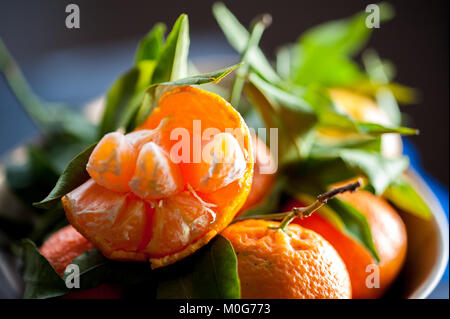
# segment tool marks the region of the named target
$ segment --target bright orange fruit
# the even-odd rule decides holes
[[[337,196],[351,204],[366,216],[370,227],[375,247],[380,258],[378,268],[380,277],[379,288],[371,288],[366,284],[366,280],[370,274],[374,274],[373,268],[366,269],[368,265],[376,265],[376,261],[362,244],[337,229],[317,213],[305,219],[296,219],[294,222],[314,231],[321,235],[334,246],[346,264],[352,284],[352,292],[353,298],[358,299],[379,298],[389,287],[395,279],[399,272],[405,259],[407,247],[407,238],[406,229],[403,222],[395,210],[385,200],[366,191],[361,190],[353,193],[346,193]],[[287,209],[302,205],[296,201],[288,205]]]
[[[105,135],[93,151],[87,166],[91,179],[63,197],[62,201],[70,223],[109,258],[119,260],[150,260],[152,268],[158,268],[172,263],[189,255],[204,245],[229,224],[244,203],[251,188],[253,169],[253,154],[249,130],[239,113],[228,103],[217,95],[194,87],[180,87],[163,95],[158,104],[143,124],[135,132],[125,135],[116,132]]]
[[[73,259],[85,252],[87,250],[95,248],[88,240],[79,233],[70,225],[68,225],[50,236],[40,248],[40,253],[47,259],[58,274],[62,275],[67,266],[71,263]],[[119,299],[122,295],[122,288],[120,284],[104,283],[94,288],[83,290],[78,290],[71,292],[63,297],[69,299]]]
[[[40,253],[47,259],[58,274],[62,275],[67,267],[72,261],[72,260],[80,255],[87,250],[95,248],[93,245],[70,225],[68,225],[51,235],[43,244],[40,249]]]
[[[345,265],[333,247],[319,235],[312,231],[290,223],[287,228],[288,232],[280,230],[269,229],[269,226],[279,226],[279,222],[249,219],[228,226],[222,233],[232,244],[238,258],[238,270],[241,286],[241,298],[260,299],[328,299],[351,298],[351,284]]]

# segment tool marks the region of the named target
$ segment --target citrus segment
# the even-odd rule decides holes
[[[246,162],[242,151],[237,140],[229,133],[220,133],[214,136],[213,140],[207,143],[202,150],[202,159],[201,163],[196,164],[189,166],[185,166],[184,173],[187,182],[196,190],[203,192],[211,192],[228,185],[236,180],[240,179],[244,175],[246,168]]]
[[[183,183],[179,167],[172,162],[164,150],[159,146],[153,142],[149,142],[143,146],[139,153],[134,174],[129,184],[130,187],[133,193],[142,198],[149,199],[156,199],[170,196],[180,191],[183,187]]]
[[[136,155],[135,149],[133,147],[126,139],[124,135],[117,132],[113,132],[106,135],[102,138],[93,151],[87,165],[87,170],[90,176],[94,179],[96,183],[114,191],[125,192],[129,190],[128,183],[134,171]]]

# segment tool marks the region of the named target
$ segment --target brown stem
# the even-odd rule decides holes
[[[325,193],[318,195],[316,201],[310,205],[306,207],[294,207],[291,212],[286,215],[281,222],[279,227],[274,228],[277,229],[285,230],[288,224],[295,218],[303,218],[308,217],[314,212],[323,206],[330,199],[337,195],[348,191],[352,192],[361,186],[360,180],[356,182],[350,183],[343,186],[335,188]]]

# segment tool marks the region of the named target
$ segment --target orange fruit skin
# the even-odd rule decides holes
[[[349,236],[343,233],[318,214],[314,214],[306,219],[297,219],[293,222],[318,233],[331,243],[338,252],[346,264],[352,284],[352,294],[354,299],[372,299],[381,297],[395,279],[401,269],[405,259],[407,248],[407,233],[403,222],[395,210],[385,200],[366,191],[361,190],[353,193],[346,193],[338,196],[352,205],[366,216],[371,231],[374,244],[380,258],[379,266],[380,288],[369,288],[366,284],[366,277],[374,271],[369,269],[366,273],[366,266],[377,263],[364,246]],[[297,202],[292,202],[287,209],[297,206],[304,206]]]
[[[179,128],[189,131],[191,137],[190,150],[191,161],[187,163],[178,163],[185,179],[189,170],[194,170],[198,165],[193,158],[195,128],[193,120],[201,120],[200,139],[207,129],[217,129],[220,133],[232,128],[245,159],[245,171],[242,177],[217,190],[210,192],[198,192],[198,196],[202,202],[211,204],[216,218],[207,225],[206,229],[199,237],[197,232],[184,246],[174,244],[180,232],[185,230],[180,226],[179,215],[185,215],[184,221],[196,218],[195,212],[190,211],[190,207],[180,207],[172,211],[163,211],[169,219],[178,219],[171,223],[158,222],[163,210],[174,206],[175,201],[170,198],[176,195],[152,203],[157,214],[147,214],[142,207],[133,211],[133,216],[129,218],[130,211],[124,203],[128,195],[137,197],[132,194],[116,193],[96,184],[90,180],[62,198],[63,205],[69,222],[84,236],[90,240],[106,257],[115,260],[150,261],[152,268],[159,268],[173,263],[191,254],[206,244],[229,224],[245,202],[251,187],[253,172],[253,153],[249,130],[242,117],[231,105],[218,95],[193,87],[180,87],[164,94],[156,107],[145,121],[137,130],[159,130],[157,135],[158,145],[169,153],[178,140],[170,135]],[[94,213],[86,212],[84,208],[93,203],[104,211]],[[151,240],[142,247],[137,241],[154,235],[159,236],[157,240]],[[116,219],[106,215],[121,206]],[[135,241],[125,244],[117,241],[130,236]],[[188,185],[184,185],[184,193],[188,193]],[[159,248],[165,248],[163,253],[158,253]],[[88,229],[93,223],[97,229]],[[167,247],[177,247],[168,252]],[[185,226],[197,227],[196,223]],[[118,206],[108,205],[108,201]],[[148,224],[153,227],[150,232]],[[151,205],[146,201],[143,205]],[[136,201],[143,201],[140,197]]]
[[[86,251],[94,248],[93,245],[70,225],[68,225],[50,236],[43,244],[40,249],[40,253],[47,259],[55,270],[59,275],[63,274],[67,266],[71,263],[73,259],[77,257]]]
[[[280,230],[269,229],[268,226],[279,226],[278,222],[259,220],[246,220],[228,226],[222,233],[231,243],[236,253],[238,262],[238,270],[241,286],[241,297],[248,299],[332,299],[351,298],[351,283],[345,265],[333,247],[317,233],[295,224],[290,224],[288,228],[290,235]]]
[[[253,180],[250,192],[245,203],[241,209],[239,213],[240,214],[253,207],[259,205],[270,192],[274,184],[276,176],[276,172],[269,174],[262,174],[261,169],[263,166],[274,165],[274,160],[271,154],[269,149],[263,141],[256,136],[257,135],[252,134],[252,144],[254,152],[254,161],[255,159],[254,167]],[[264,159],[269,159],[269,163],[265,162],[264,163]]]
[[[57,273],[61,276],[68,265],[77,257],[87,250],[93,249],[94,247],[88,240],[79,233],[70,224],[50,236],[43,244],[40,249],[40,253],[48,260]],[[122,295],[122,286],[118,284],[105,283],[90,289],[73,291],[63,297],[67,299],[119,299]]]

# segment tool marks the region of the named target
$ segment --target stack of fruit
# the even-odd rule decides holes
[[[268,14],[256,19],[248,32],[223,4],[215,4],[212,11],[230,43],[241,55],[241,63],[212,73],[191,75],[188,60],[189,36],[187,15],[181,15],[165,39],[165,25],[157,24],[139,44],[133,67],[117,79],[107,94],[101,123],[92,123],[64,108],[40,101],[32,94],[5,47],[1,46],[0,66],[12,88],[19,93],[26,109],[45,134],[44,143],[29,146],[27,166],[10,165],[7,169],[9,187],[29,206],[30,219],[16,222],[22,227],[10,232],[12,250],[23,257],[24,298],[117,298],[137,295],[163,298],[379,298],[386,292],[401,270],[407,251],[407,234],[398,210],[429,219],[431,212],[408,176],[408,159],[402,155],[401,135],[417,134],[416,130],[401,126],[401,115],[397,103],[412,103],[414,90],[392,82],[392,66],[370,49],[363,54],[364,71],[353,59],[368,41],[371,31],[365,23],[367,13],[359,13],[349,19],[329,22],[305,32],[296,43],[279,49],[274,69],[257,45],[270,21]],[[381,20],[392,18],[392,7],[380,3]],[[219,81],[235,69],[232,85],[220,85]],[[256,128],[266,128],[269,136],[254,134]],[[83,147],[83,151],[68,162],[67,157]],[[18,246],[15,239],[29,237]],[[80,286],[67,284],[77,279]],[[194,86],[202,85],[212,93]],[[55,163],[55,153],[62,162]],[[50,195],[41,200],[47,190]]]

